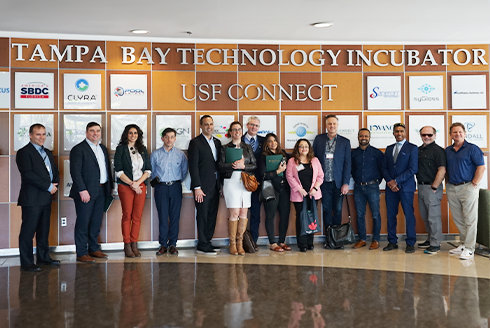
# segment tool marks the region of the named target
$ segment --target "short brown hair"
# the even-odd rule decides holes
[[[464,132],[466,132],[465,129],[464,125],[462,123],[458,122],[453,122],[455,123],[452,123],[450,127],[450,132],[449,130],[450,134],[452,132],[452,128],[455,127],[459,126],[460,127],[462,128]]]

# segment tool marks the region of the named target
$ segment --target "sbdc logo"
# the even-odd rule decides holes
[[[29,83],[21,86],[20,98],[28,98],[35,99],[33,98],[44,99],[48,99],[49,97],[49,90],[48,85],[47,85],[43,83]]]

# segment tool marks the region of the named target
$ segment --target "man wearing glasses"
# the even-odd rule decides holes
[[[424,126],[419,130],[423,145],[418,148],[419,157],[417,177],[418,187],[418,199],[419,209],[421,217],[424,222],[428,236],[427,240],[423,243],[418,243],[418,248],[425,249],[424,253],[429,254],[434,254],[440,252],[440,245],[442,238],[441,203],[443,192],[442,182],[444,178],[446,170],[446,156],[443,148],[436,144],[436,129],[431,126]]]
[[[455,122],[450,127],[450,135],[454,143],[445,149],[447,160],[447,186],[446,188],[448,201],[454,222],[460,233],[460,239],[461,245],[454,249],[449,250],[451,254],[458,254],[462,260],[473,259],[474,255],[477,231],[479,188],[479,184],[483,176],[485,170],[483,153],[479,147],[473,144],[469,143],[465,140],[466,134],[463,123]]]
[[[253,150],[257,163],[263,150],[264,137],[257,135],[260,127],[260,119],[256,116],[250,116],[248,119],[246,126],[247,126],[247,133],[242,137],[242,141],[251,146]],[[260,210],[261,204],[259,198],[260,188],[251,194],[250,221],[250,231],[253,239],[256,244],[258,238],[258,234],[260,222]],[[256,247],[256,251],[258,250]]]
[[[385,198],[387,210],[388,236],[388,244],[382,251],[390,251],[398,248],[396,231],[399,202],[401,205],[405,216],[406,228],[406,253],[415,253],[414,245],[416,240],[415,221],[413,202],[414,194],[416,187],[414,175],[418,172],[418,150],[416,145],[408,142],[405,138],[405,125],[402,123],[396,123],[393,127],[393,134],[397,143],[388,146],[385,153],[382,169],[386,184]]]

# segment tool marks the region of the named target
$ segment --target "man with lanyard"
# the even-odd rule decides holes
[[[447,160],[447,186],[446,188],[448,201],[454,222],[460,233],[460,245],[454,249],[449,250],[451,254],[458,254],[461,260],[472,259],[474,255],[477,231],[479,190],[478,186],[483,176],[485,170],[483,153],[479,147],[465,140],[466,134],[463,123],[455,122],[450,127],[450,135],[454,143],[445,149]]]
[[[436,144],[436,130],[431,126],[424,126],[419,130],[423,143],[418,149],[419,154],[417,178],[418,186],[418,199],[419,209],[421,217],[424,222],[428,236],[427,240],[423,243],[418,244],[419,248],[425,249],[424,253],[429,254],[434,254],[440,251],[440,244],[442,240],[441,203],[443,192],[443,188],[442,184],[446,171],[446,156],[443,148]]]
[[[325,229],[332,225],[341,225],[341,215],[343,195],[348,194],[351,171],[351,145],[348,139],[337,134],[338,124],[338,118],[331,114],[326,116],[326,126],[327,132],[319,135],[314,138],[313,149],[315,155],[319,160],[322,166],[324,173],[324,182],[321,186],[322,196],[323,218]]]
[[[176,130],[172,128],[167,128],[163,130],[161,137],[164,145],[151,154],[152,180],[158,177],[160,182],[155,186],[155,202],[157,209],[159,221],[159,238],[160,248],[155,255],[162,255],[168,252],[172,255],[179,254],[176,246],[179,230],[179,223],[182,201],[182,186],[181,181],[186,177],[188,166],[188,161],[184,153],[179,149],[174,146],[176,139]]]
[[[251,146],[253,150],[257,163],[263,150],[264,137],[257,135],[260,127],[260,119],[256,116],[249,116],[247,123],[247,133],[242,137],[242,141]],[[258,239],[260,220],[260,210],[261,204],[259,200],[260,187],[254,193],[253,191],[251,196],[250,219],[250,232],[255,243]]]
[[[352,175],[355,182],[354,191],[354,197],[357,214],[357,223],[359,240],[354,247],[356,249],[366,246],[366,226],[365,221],[366,203],[368,203],[372,214],[373,222],[373,233],[372,242],[369,248],[370,250],[379,249],[381,223],[380,208],[380,196],[379,185],[382,180],[382,171],[383,153],[378,149],[370,145],[370,131],[366,128],[361,128],[358,133],[359,147],[352,151]]]

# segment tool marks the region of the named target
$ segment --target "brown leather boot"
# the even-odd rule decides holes
[[[237,232],[238,220],[228,220],[229,240],[229,251],[231,255],[238,255],[236,240],[237,236]]]
[[[137,248],[137,243],[135,242],[131,242],[131,247],[133,254],[134,252],[135,257],[141,257],[141,255]]]
[[[125,256],[129,258],[134,258],[135,256],[135,255],[132,250],[131,248],[131,244],[129,243],[124,243],[124,248]]]
[[[245,255],[245,252],[243,248],[243,236],[245,232],[247,227],[248,219],[246,218],[239,218],[238,222],[237,235],[237,250],[239,255]]]

